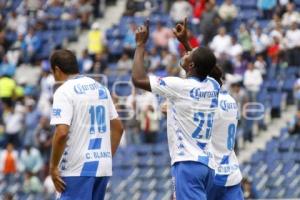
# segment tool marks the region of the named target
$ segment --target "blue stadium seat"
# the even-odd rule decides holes
[[[259,14],[257,10],[255,9],[244,9],[246,10],[241,10],[238,15],[238,19],[245,21],[247,20],[254,19],[258,18],[259,16]]]

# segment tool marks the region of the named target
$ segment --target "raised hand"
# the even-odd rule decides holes
[[[184,23],[179,23],[175,26],[176,27],[172,29],[174,34],[178,40],[179,41],[182,43],[187,42],[188,40],[187,25],[187,18],[185,18],[183,22]]]
[[[149,20],[147,19],[145,23],[144,24],[144,25],[138,27],[135,33],[136,37],[136,45],[139,46],[144,46],[146,43],[148,39],[149,35]]]

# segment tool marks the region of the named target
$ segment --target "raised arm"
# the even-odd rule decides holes
[[[176,27],[172,29],[174,34],[179,42],[183,45],[186,51],[192,51],[192,47],[190,45],[188,40],[187,25],[187,18],[185,18],[183,22],[184,23],[179,23],[175,26]]]
[[[143,89],[151,92],[151,88],[149,78],[146,72],[144,65],[144,60],[145,46],[149,36],[149,20],[147,20],[143,26],[139,26],[135,33],[136,37],[136,47],[132,71],[132,81],[135,86],[135,87]]]

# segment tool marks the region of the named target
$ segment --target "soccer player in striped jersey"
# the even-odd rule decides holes
[[[79,74],[77,61],[75,56],[71,51],[65,50],[56,50],[51,57],[51,67],[56,81],[64,83],[54,92],[51,120],[51,124],[56,126],[53,138],[50,166],[50,173],[56,189],[60,193],[58,199],[87,200],[103,200],[107,183],[112,173],[112,157],[118,147],[123,131],[122,124],[114,106],[108,89],[93,79]]]
[[[216,113],[212,130],[212,139],[208,146],[213,152],[213,156],[215,163],[215,170],[214,183],[207,193],[208,200],[244,200],[240,182],[242,181],[242,176],[234,149],[237,128],[238,116],[238,107],[236,102],[227,91],[221,89],[218,98],[218,108]],[[177,38],[185,47],[187,51],[192,50],[187,39],[187,18],[182,24],[178,24],[173,31]],[[209,75],[216,80],[222,86],[222,71],[216,66],[210,73]]]
[[[143,65],[145,49],[145,45],[147,41],[149,32],[149,21],[144,26],[140,26],[136,32],[136,39],[137,47],[135,52],[134,63],[132,71],[132,78],[133,84],[137,87],[165,97],[168,101],[167,120],[167,129],[168,141],[172,167],[172,176],[174,184],[174,192],[178,200],[207,200],[207,190],[213,182],[213,164],[211,160],[212,153],[208,147],[209,145],[214,118],[214,113],[217,108],[218,99],[218,95],[220,87],[219,83],[208,75],[216,64],[216,59],[213,53],[207,48],[196,48],[186,53],[182,58],[181,66],[186,72],[188,78],[170,77],[160,78],[153,76],[148,76]]]

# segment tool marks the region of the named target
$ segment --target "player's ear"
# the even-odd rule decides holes
[[[190,70],[191,69],[195,67],[195,66],[194,62],[190,62],[189,65]]]

